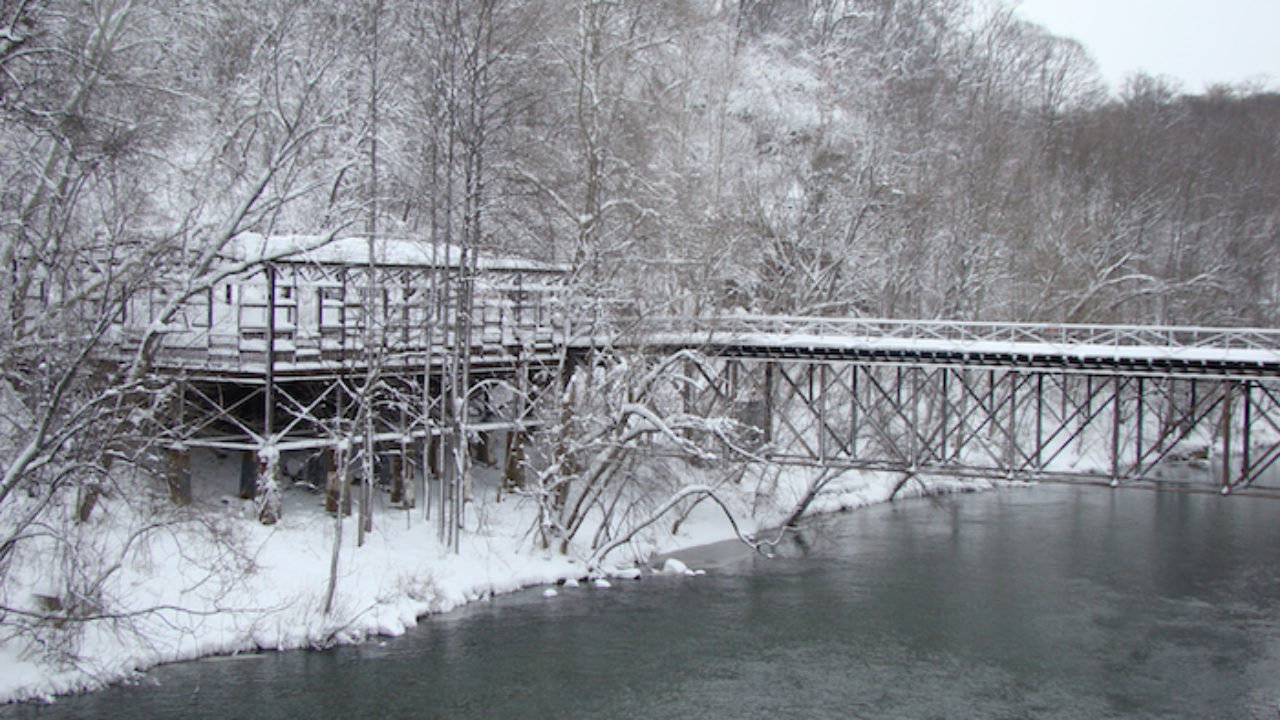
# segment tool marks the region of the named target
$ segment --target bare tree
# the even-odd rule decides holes
[[[5,452],[0,460],[0,577],[28,547],[50,547],[63,561],[62,590],[42,613],[18,609],[3,621],[25,627],[55,614],[67,621],[85,622],[120,612],[105,581],[158,530],[200,520],[187,511],[150,503],[172,472],[170,443],[182,436],[171,420],[172,383],[152,372],[152,362],[168,331],[185,323],[185,301],[263,260],[229,261],[232,240],[244,230],[270,231],[287,223],[291,207],[332,183],[311,151],[336,122],[328,93],[336,56],[314,42],[323,19],[284,2],[239,14],[155,1],[104,0],[72,8],[53,1],[42,5],[19,52],[6,56],[4,72],[18,87],[32,87],[19,103],[32,122],[5,124],[0,132],[19,152],[0,160],[0,173],[7,181],[0,246],[6,270],[0,278],[0,301],[6,314],[0,349],[6,373],[0,394],[7,409],[0,433]],[[250,71],[218,84],[192,70],[210,37],[208,28],[220,22],[260,27],[265,34],[244,50]],[[122,529],[132,539],[115,545],[113,532],[89,555],[84,541],[101,505],[148,506],[153,523]]]
[[[543,546],[568,551],[571,541],[586,527],[595,530],[590,548],[598,548],[626,532],[664,498],[681,493],[680,462],[700,464],[713,481],[694,484],[714,486],[741,476],[740,463],[754,458],[755,430],[729,417],[702,415],[685,411],[682,386],[696,381],[679,370],[705,361],[695,353],[684,352],[650,360],[639,355],[602,359],[599,365],[578,368],[568,377],[563,393],[547,409],[547,428],[537,434],[529,458],[531,482],[521,491],[533,499],[539,510],[537,533]],[[673,466],[663,467],[662,457],[675,458]]]

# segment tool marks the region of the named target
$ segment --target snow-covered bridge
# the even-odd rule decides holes
[[[646,318],[623,324],[613,338],[580,334],[573,346],[582,351],[611,343],[663,353],[694,349],[718,361],[689,366],[688,410],[706,414],[727,413],[758,426],[768,441],[761,451],[773,461],[902,472],[906,478],[922,473],[1043,479],[1204,484],[1207,475],[1179,468],[1180,463],[1210,467],[1214,486],[1224,492],[1263,488],[1269,470],[1280,458],[1280,331],[1270,329],[1049,324],[734,316],[714,318]]]
[[[257,472],[279,451],[342,447],[346,438],[365,438],[366,451],[393,454],[409,474],[412,454],[425,475],[451,472],[432,442],[463,448],[477,432],[506,430],[509,442],[532,425],[541,390],[588,355],[620,347],[664,354],[695,350],[714,361],[690,366],[682,400],[690,413],[734,416],[762,431],[761,456],[777,462],[901,472],[1008,477],[1012,479],[1089,479],[1114,483],[1158,480],[1176,462],[1211,462],[1217,487],[1226,492],[1253,488],[1280,456],[1280,330],[1252,329],[844,319],[769,316],[592,318],[565,310],[564,267],[528,260],[488,256],[421,241],[353,238],[315,243],[313,239],[244,237],[230,261],[246,268],[191,296],[164,326],[154,366],[177,380],[181,392],[173,431],[179,447],[203,446],[258,454]],[[120,346],[128,350],[131,336],[156,327],[155,310],[169,301],[162,295],[137,299],[121,313]]]
[[[1280,377],[1280,330],[1246,328],[1014,323],[775,316],[728,316],[695,318],[673,317],[647,318],[626,326],[626,343],[667,349],[700,348],[718,355],[741,357],[855,360],[859,361],[1082,370],[1147,375],[1199,375],[1233,377]]]

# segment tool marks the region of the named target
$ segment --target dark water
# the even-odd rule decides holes
[[[724,545],[684,556],[709,574],[695,578],[652,578],[607,589],[567,588],[551,600],[532,590],[425,621],[405,637],[326,652],[293,652],[180,664],[157,669],[141,684],[58,701],[53,707],[0,707],[0,717],[288,717],[949,718],[1277,718],[1280,699],[1280,500],[1078,487],[1044,487],[894,504],[821,519],[770,561]]]

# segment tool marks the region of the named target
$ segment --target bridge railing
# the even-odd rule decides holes
[[[1067,324],[849,318],[825,318],[786,316],[746,316],[678,317],[662,316],[640,319],[630,327],[633,332],[650,336],[688,336],[690,340],[713,335],[719,336],[774,335],[947,341],[961,343],[1000,342],[1067,346],[1146,347],[1174,349],[1197,348],[1280,351],[1280,329],[1253,328]]]

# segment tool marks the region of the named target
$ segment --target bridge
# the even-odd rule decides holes
[[[308,246],[306,239],[246,237],[237,259],[247,269],[191,297],[160,327],[156,308],[172,307],[162,288],[121,308],[116,351],[135,353],[140,332],[163,331],[152,366],[177,389],[165,423],[179,495],[192,447],[243,452],[242,493],[250,497],[279,471],[273,461],[286,451],[320,459],[311,481],[328,486],[330,509],[337,508],[342,469],[353,456],[376,457],[397,498],[412,506],[414,477],[424,477],[442,511],[460,519],[470,443],[503,435],[510,459],[556,401],[555,389],[578,367],[623,352],[700,357],[669,379],[683,411],[707,417],[729,416],[757,429],[755,456],[776,463],[921,474],[1119,483],[1179,483],[1179,465],[1206,466],[1219,492],[1280,492],[1261,481],[1280,458],[1280,331],[1268,329],[1119,326],[742,316],[629,318],[621,313],[593,321],[569,310],[563,267],[411,241],[354,238]]]
[[[1280,331],[1267,329],[1007,323],[733,316],[714,318],[645,318],[626,325],[614,343],[659,354],[694,348],[717,362],[689,364],[694,380],[683,390],[689,411],[707,415],[728,414],[758,427],[766,441],[761,453],[775,462],[896,472],[1049,481],[1057,480],[1199,486],[1206,473],[1188,472],[1184,465],[1210,469],[1215,488],[1224,493],[1264,490],[1260,481],[1280,457]],[[576,344],[580,351],[608,343],[601,337],[581,337]]]

